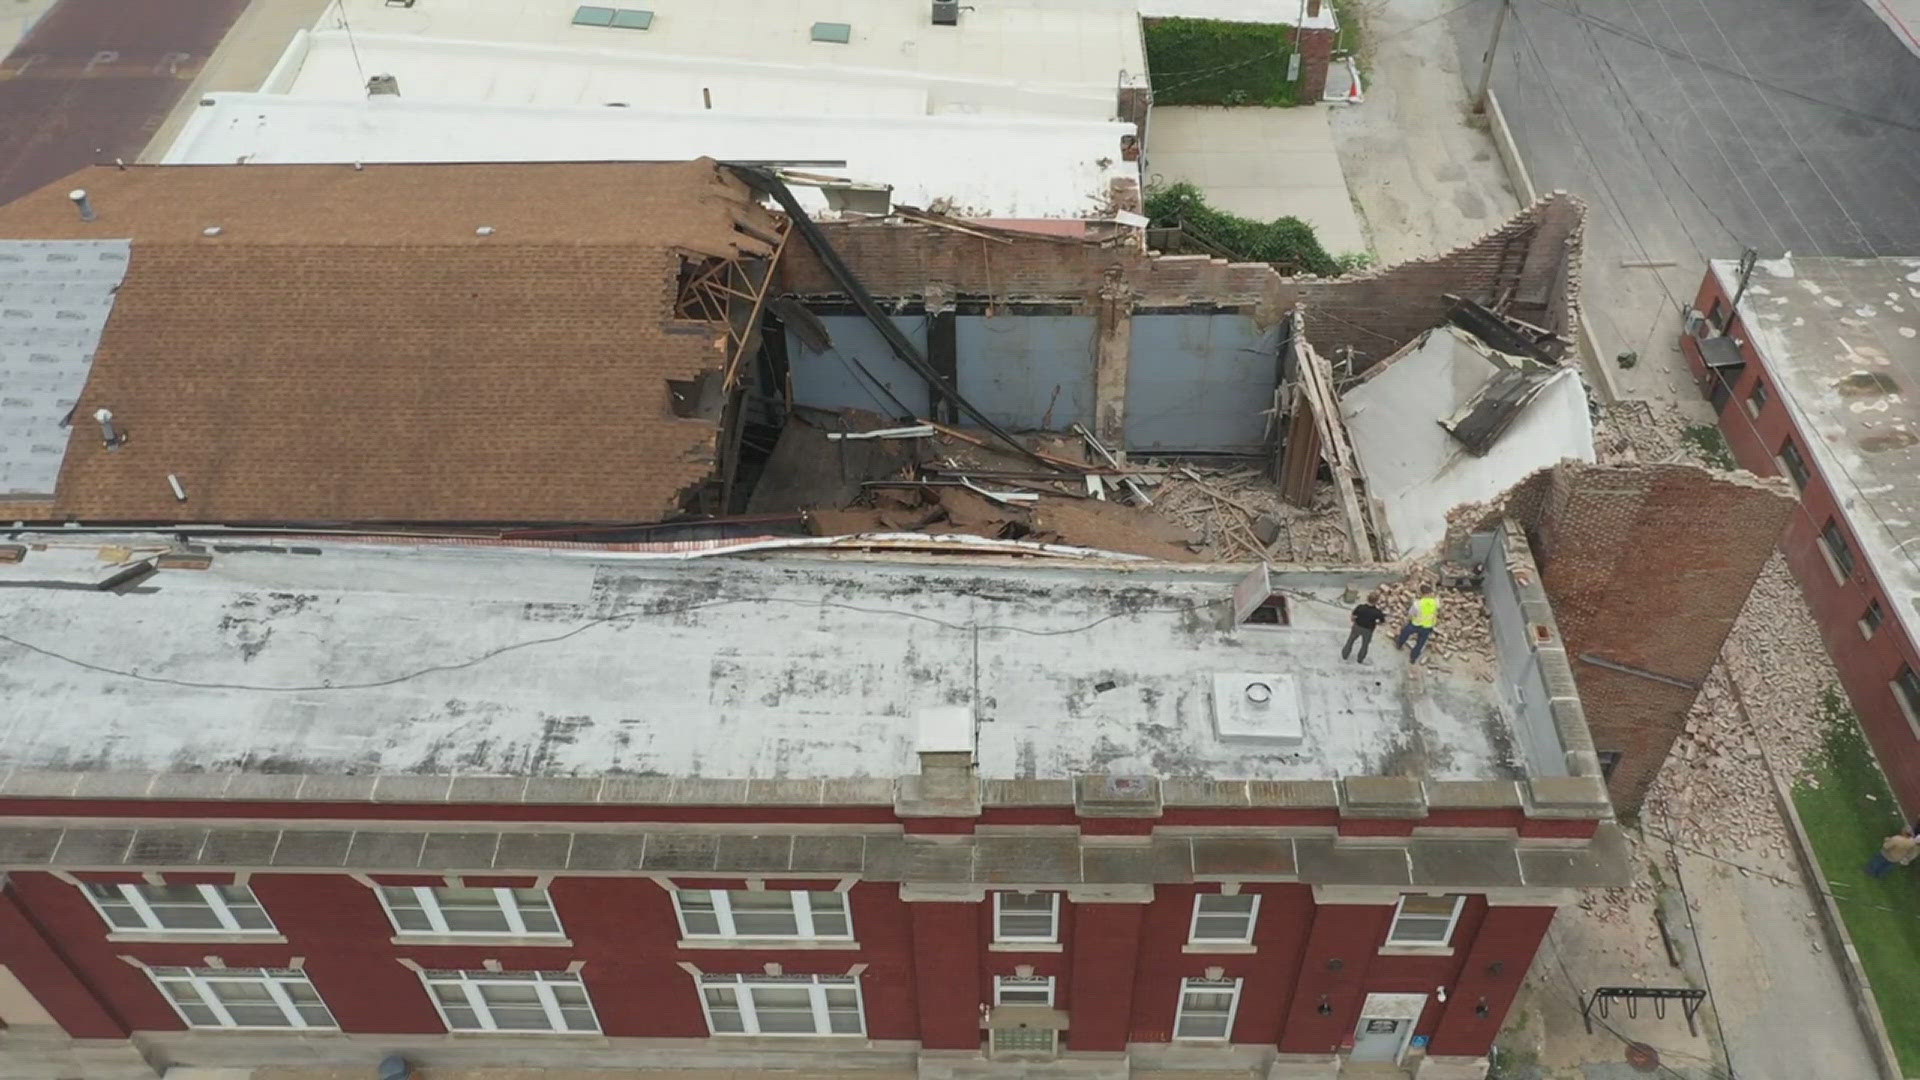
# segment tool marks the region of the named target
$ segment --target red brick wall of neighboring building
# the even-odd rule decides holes
[[[1810,450],[1810,433],[1801,429],[1788,414],[1765,357],[1747,341],[1736,316],[1729,327],[1746,360],[1719,415],[1719,425],[1739,466],[1766,477],[1787,475],[1778,459],[1781,447],[1791,439],[1812,472],[1798,499],[1801,510],[1790,517],[1781,546],[1820,630],[1843,687],[1894,790],[1908,815],[1920,813],[1920,738],[1891,685],[1903,664],[1920,671],[1920,652],[1894,615],[1894,605],[1841,514],[1833,489]],[[1819,532],[1828,520],[1836,522],[1856,556],[1855,574],[1844,582],[1838,579],[1822,548]],[[1731,300],[1714,273],[1708,271],[1694,304],[1702,312],[1731,309]],[[1706,395],[1712,387],[1695,338],[1684,334],[1680,342],[1697,384]],[[1871,638],[1864,637],[1859,624],[1870,603],[1879,602],[1887,619]],[[1748,407],[1755,385],[1765,384],[1769,399],[1755,412]]]
[[[1058,947],[1015,951],[992,947],[991,902],[902,901],[897,885],[859,882],[849,893],[858,949],[683,950],[670,896],[654,881],[635,877],[559,877],[549,888],[570,945],[394,945],[394,932],[373,890],[346,874],[257,873],[248,882],[286,939],[284,943],[110,941],[108,928],[77,887],[50,873],[14,873],[0,914],[0,957],[73,1035],[122,1038],[129,1030],[176,1031],[184,1024],[134,961],[201,968],[215,955],[229,967],[285,967],[299,960],[346,1032],[397,1035],[438,1035],[444,1026],[407,959],[424,968],[480,969],[491,959],[507,970],[560,969],[577,960],[607,1036],[704,1039],[709,1033],[686,961],[707,972],[759,973],[772,962],[789,974],[840,974],[859,963],[869,1038],[920,1041],[929,1049],[973,1050],[981,1044],[980,1006],[991,1001],[992,978],[1025,966],[1056,979],[1056,1007],[1071,1014],[1067,1049],[1112,1051],[1171,1038],[1182,981],[1217,967],[1244,981],[1232,1042],[1323,1054],[1350,1044],[1362,1001],[1369,992],[1423,993],[1449,987],[1453,1005],[1432,1000],[1416,1031],[1432,1038],[1437,1053],[1484,1054],[1553,914],[1552,908],[1491,908],[1479,897],[1468,899],[1447,956],[1380,955],[1392,914],[1392,905],[1316,905],[1310,885],[1247,884],[1261,899],[1253,951],[1188,952],[1193,897],[1219,886],[1160,886],[1152,903],[1063,903]],[[743,881],[676,878],[686,887],[744,887]],[[794,888],[832,889],[831,881],[803,881]],[[1490,1009],[1483,1019],[1471,1008],[1484,996]],[[1322,994],[1334,1011],[1319,1015]]]

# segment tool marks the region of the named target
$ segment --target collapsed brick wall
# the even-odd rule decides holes
[[[1453,515],[1450,538],[1462,537],[1506,514],[1526,526],[1569,655],[1596,750],[1621,754],[1609,780],[1609,791],[1620,812],[1636,811],[1677,736],[1763,566],[1775,549],[1796,504],[1785,482],[1682,465],[1602,466],[1568,462],[1537,473],[1510,490],[1496,506],[1479,506]]]
[[[1296,304],[1305,304],[1308,336],[1323,355],[1352,356],[1358,372],[1445,320],[1447,292],[1489,302],[1508,296],[1519,316],[1558,333],[1570,333],[1577,311],[1584,203],[1557,191],[1530,206],[1479,239],[1432,257],[1336,279],[1282,278],[1268,263],[1233,263],[1205,256],[1152,256],[1124,238],[1096,242],[1025,236],[1003,242],[936,226],[857,222],[822,222],[823,231],[868,290],[884,302],[967,299],[1003,303],[1068,303],[1085,312],[1095,311],[1101,289],[1119,281],[1131,290],[1137,309],[1159,309],[1206,305],[1247,310],[1263,327],[1279,321]],[[783,256],[778,289],[802,297],[838,298],[840,291],[810,248],[796,242]]]

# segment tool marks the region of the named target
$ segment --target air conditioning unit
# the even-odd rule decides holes
[[[1697,335],[1699,327],[1704,320],[1704,316],[1698,309],[1688,308],[1683,318],[1683,333]]]
[[[960,13],[960,7],[959,0],[932,0],[932,21],[933,25],[952,26],[957,26]]]

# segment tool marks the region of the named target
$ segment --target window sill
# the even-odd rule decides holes
[[[846,939],[764,938],[699,938],[681,938],[676,947],[686,950],[787,951],[817,951],[822,950],[857,951],[862,948],[858,940]]]
[[[988,951],[993,952],[1020,953],[1064,953],[1063,943],[1035,941],[1030,942],[1018,941],[993,941],[988,946]]]
[[[284,944],[288,941],[284,935],[273,932],[260,933],[217,931],[115,931],[107,935],[106,941],[120,943],[213,944]],[[209,1030],[232,1030],[222,1028]]]
[[[528,935],[480,933],[459,934],[411,933],[397,934],[390,938],[390,943],[397,946],[468,946],[495,945],[511,947],[572,947],[572,941],[564,936],[552,935]]]
[[[473,1039],[480,1040],[496,1039],[503,1036],[524,1036],[542,1039],[564,1039],[605,1041],[606,1037],[603,1032],[562,1031],[530,1030],[459,1030],[446,1032],[447,1037],[457,1040]]]
[[[1386,956],[1412,956],[1443,957],[1452,956],[1456,950],[1450,946],[1412,945],[1396,945],[1390,944],[1379,948],[1377,955]]]
[[[197,1033],[217,1033],[229,1036],[269,1036],[281,1039],[291,1035],[303,1038],[322,1038],[327,1039],[344,1038],[346,1034],[337,1028],[248,1027],[227,1027],[215,1025],[190,1025],[186,1030]]]
[[[717,1040],[723,1039],[729,1042],[751,1046],[762,1043],[769,1048],[777,1046],[783,1049],[793,1049],[797,1040],[811,1040],[823,1047],[843,1049],[850,1043],[867,1041],[868,1037],[865,1033],[795,1033],[786,1035],[762,1033],[714,1033],[712,1037]]]
[[[1234,942],[1190,942],[1183,946],[1182,952],[1186,954],[1213,955],[1249,955],[1257,953],[1258,947],[1252,943]]]

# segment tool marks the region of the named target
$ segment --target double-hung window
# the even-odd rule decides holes
[[[429,992],[450,1031],[483,1032],[509,1031],[514,1032],[591,1033],[601,1030],[581,976],[575,973],[548,971],[505,972],[460,970],[432,970],[421,973]]]
[[[1034,1005],[1052,1007],[1054,1003],[1054,978],[1050,976],[1001,975],[994,977],[994,1005]]]
[[[377,890],[396,930],[406,933],[536,936],[561,934],[561,925],[545,889],[383,886]]]
[[[714,974],[700,976],[699,987],[710,1030],[715,1035],[863,1035],[865,1026],[858,980],[852,976],[779,976]]]
[[[1258,894],[1233,894],[1206,893],[1196,896],[1190,927],[1189,944],[1246,944],[1251,942],[1259,903]]]
[[[1403,895],[1397,904],[1386,945],[1442,948],[1448,945],[1465,901],[1463,895]]]
[[[1047,943],[1057,942],[1059,934],[1059,894],[1055,892],[994,892],[994,939],[998,942],[1024,942]]]
[[[688,937],[808,939],[852,939],[852,927],[845,893],[774,890],[675,890],[674,898],[683,933]]]
[[[1183,981],[1173,1036],[1177,1040],[1224,1040],[1230,1036],[1239,998],[1242,979],[1220,979],[1188,978]]]
[[[275,926],[247,885],[161,885],[84,882],[83,890],[109,925],[117,930],[184,934],[224,933],[240,934],[272,934]]]
[[[284,969],[154,967],[147,972],[190,1028],[336,1030],[336,1021],[303,971]]]

